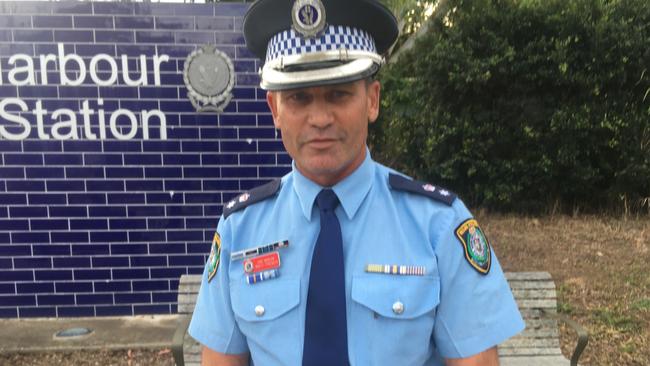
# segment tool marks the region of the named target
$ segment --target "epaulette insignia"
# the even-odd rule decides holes
[[[452,205],[457,196],[455,193],[432,185],[424,182],[413,180],[398,174],[390,173],[389,176],[389,183],[392,188],[426,196],[438,201],[442,202],[450,206]]]
[[[243,193],[233,199],[224,205],[223,210],[223,217],[226,218],[232,213],[248,206],[254,203],[259,202],[273,195],[277,192],[281,185],[280,179],[276,179],[270,182]]]
[[[488,240],[475,219],[468,219],[459,225],[455,232],[464,250],[465,257],[471,266],[481,274],[487,275],[491,266],[491,249]]]

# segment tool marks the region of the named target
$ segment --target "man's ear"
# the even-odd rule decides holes
[[[272,114],[273,119],[275,127],[279,129],[281,127],[280,122],[278,116],[278,111],[277,107],[278,99],[279,95],[276,93],[271,91],[267,91],[266,97],[267,103]]]
[[[380,97],[381,85],[379,81],[375,80],[367,84],[367,99],[368,97],[367,106],[367,111],[369,123],[373,123],[377,120],[379,112],[380,106]]]

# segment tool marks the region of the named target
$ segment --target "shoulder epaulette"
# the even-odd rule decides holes
[[[223,210],[223,215],[225,219],[232,213],[248,206],[266,199],[275,194],[279,189],[281,185],[281,179],[275,179],[275,180],[245,192],[234,198],[224,205]]]
[[[390,173],[389,176],[389,183],[392,188],[426,196],[438,201],[442,202],[450,206],[452,205],[457,196],[455,193],[439,187],[429,184],[429,183],[413,180],[398,174]]]

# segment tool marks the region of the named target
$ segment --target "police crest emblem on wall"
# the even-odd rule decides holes
[[[184,64],[183,78],[188,91],[188,97],[195,109],[199,112],[222,112],[232,98],[232,91],[235,81],[235,75],[234,66],[231,60],[226,54],[219,50],[213,45],[204,45],[199,49],[191,53],[187,58]]]

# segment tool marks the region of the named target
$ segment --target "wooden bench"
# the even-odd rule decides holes
[[[576,323],[557,313],[556,287],[549,273],[545,272],[516,272],[505,274],[527,326],[522,333],[505,342],[499,346],[500,361],[502,366],[536,366],[577,365],[578,360],[587,343],[588,337],[587,332]],[[201,346],[187,334],[187,329],[194,307],[201,280],[200,275],[183,275],[180,280],[178,295],[178,313],[183,317],[174,337],[172,349],[177,366],[196,366],[200,365]],[[560,349],[559,339],[558,320],[565,322],[576,331],[578,338],[577,345],[570,362],[563,356]]]
[[[512,272],[505,274],[521,313],[526,323],[526,329],[518,335],[508,340],[499,346],[500,361],[502,366],[523,366],[578,365],[578,360],[588,341],[588,334],[579,324],[557,313],[556,287],[549,272]],[[559,340],[558,320],[566,323],[577,333],[578,341],[570,362],[562,355]]]

